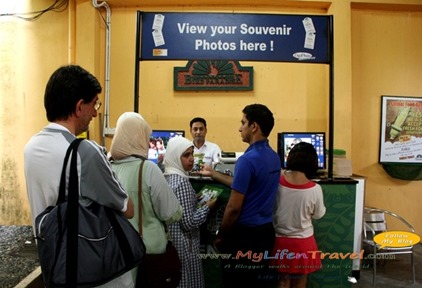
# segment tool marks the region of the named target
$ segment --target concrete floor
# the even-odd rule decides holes
[[[396,255],[396,259],[384,260],[377,262],[376,286],[372,286],[372,260],[364,260],[359,279],[357,284],[352,285],[352,288],[358,288],[381,287],[386,288],[409,287],[422,287],[422,245],[420,244],[414,246],[414,256],[416,275],[416,283],[412,285],[412,277],[410,261],[410,255]]]

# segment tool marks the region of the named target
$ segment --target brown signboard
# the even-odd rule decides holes
[[[242,67],[238,61],[230,60],[190,60],[185,67],[174,67],[174,90],[253,90],[253,67]]]

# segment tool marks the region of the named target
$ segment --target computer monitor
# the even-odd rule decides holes
[[[153,130],[151,135],[150,138],[150,146],[148,156],[148,160],[152,160],[155,164],[161,162],[164,156],[166,150],[167,144],[170,139],[174,137],[185,136],[185,131],[183,130]]]
[[[305,142],[309,143],[313,145],[317,153],[318,157],[318,170],[322,170],[326,169],[326,151],[325,142],[326,144],[325,132],[282,132],[277,134],[277,152],[280,158],[281,162],[282,168],[286,168],[288,154],[294,145],[300,142]]]

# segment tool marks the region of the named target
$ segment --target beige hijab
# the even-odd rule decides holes
[[[131,156],[141,156],[145,158],[148,158],[149,140],[152,130],[152,129],[140,114],[133,112],[124,112],[119,118],[116,125],[115,135],[114,136],[111,145],[110,152],[112,159],[119,160]]]
[[[189,148],[193,146],[193,142],[181,136],[177,136],[170,139],[167,144],[166,153],[164,159],[165,172],[163,173],[166,175],[172,174],[176,174],[180,175],[184,177],[188,177],[188,172],[184,170],[181,161],[181,157],[184,152]]]

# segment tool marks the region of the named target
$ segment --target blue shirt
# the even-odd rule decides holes
[[[234,177],[231,188],[237,191],[245,196],[242,209],[238,219],[237,224],[247,226],[258,226],[272,222],[272,213],[281,170],[281,164],[278,154],[269,146],[268,139],[251,144],[245,152],[236,162]]]

